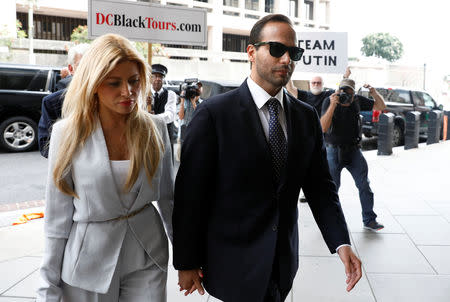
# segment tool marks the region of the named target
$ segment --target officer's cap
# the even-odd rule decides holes
[[[158,73],[165,77],[168,71],[166,67],[164,65],[160,64],[154,64],[150,67],[152,67],[152,74],[157,73]]]

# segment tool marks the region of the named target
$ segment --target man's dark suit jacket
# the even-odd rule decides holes
[[[70,75],[66,77],[57,82],[56,87],[57,91],[62,90],[67,88],[70,83],[72,79],[72,76]]]
[[[39,148],[41,155],[47,158],[48,156],[48,151],[49,143],[51,132],[51,128],[55,121],[61,117],[61,111],[63,103],[65,89],[51,94],[43,98],[42,102],[41,115],[38,126],[38,142]]]
[[[288,294],[298,268],[298,214],[297,205],[300,188],[303,188],[316,221],[332,254],[340,244],[350,244],[348,232],[334,183],[329,172],[319,118],[312,107],[284,93],[284,109],[286,114],[288,150],[287,166],[278,186],[273,183],[271,158],[268,145],[255,104],[245,81],[238,89],[213,97],[199,106],[188,128],[181,155],[181,163],[177,176],[175,188],[175,204],[173,216],[174,253],[173,258],[174,267],[178,270],[202,268],[204,272],[204,284],[207,291],[214,296],[226,302],[262,302],[267,289],[273,266],[278,271],[279,277],[278,283],[283,296]]]

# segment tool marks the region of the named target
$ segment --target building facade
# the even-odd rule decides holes
[[[249,66],[246,51],[250,31],[255,22],[262,17],[271,13],[281,13],[291,17],[297,32],[312,30],[330,30],[330,0],[150,0],[142,1],[156,4],[182,6],[207,9],[208,43],[206,47],[167,44],[162,46],[162,51],[153,56],[153,61],[167,65],[169,69],[169,77],[175,79],[182,79],[186,77],[195,77],[214,80],[242,80],[249,74]],[[16,19],[20,21],[29,38],[29,30],[33,31],[33,41],[27,38],[13,41],[8,55],[3,54],[2,61],[8,60],[17,63],[31,63],[47,65],[65,65],[67,49],[71,46],[70,37],[73,29],[79,25],[87,25],[88,0],[79,1],[67,0],[2,0],[2,4],[7,3],[0,16],[1,22],[12,31],[11,37],[14,33]],[[30,21],[29,17],[31,10],[33,16],[32,25],[29,29]],[[30,55],[30,43],[32,43],[33,55]]]

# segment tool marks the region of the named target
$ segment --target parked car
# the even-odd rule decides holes
[[[56,84],[60,77],[60,68],[44,66],[0,63],[0,147],[11,152],[18,152],[27,151],[33,149],[37,146],[37,127],[41,114],[41,107],[42,99],[47,95],[55,91]]]
[[[420,135],[426,138],[428,127],[429,113],[433,110],[442,110],[444,106],[440,105],[438,106],[434,99],[425,91],[410,89],[402,87],[384,88],[376,88],[379,93],[385,98],[386,108],[383,112],[377,110],[371,111],[362,111],[361,114],[363,116],[362,127],[362,132],[367,137],[377,136],[378,130],[379,114],[390,112],[394,114],[393,146],[398,146],[404,144],[405,122],[405,115],[411,111],[416,111],[420,112]],[[358,94],[371,98],[367,89],[361,88],[358,92]]]

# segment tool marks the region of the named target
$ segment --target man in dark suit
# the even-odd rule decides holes
[[[72,76],[75,72],[80,61],[83,55],[89,47],[89,44],[78,44],[70,49],[68,53],[68,65],[69,75],[57,82],[56,87],[57,91],[43,98],[41,110],[41,117],[38,126],[38,144],[41,155],[46,158],[48,157],[48,150],[51,133],[51,128],[55,121],[61,117],[61,111],[64,99],[64,93],[70,83]]]
[[[304,189],[314,216],[331,253],[337,252],[344,264],[347,275],[347,290],[351,290],[361,277],[361,263],[351,249],[348,232],[334,183],[329,172],[320,123],[317,115],[312,107],[288,95],[282,88],[289,80],[295,67],[295,61],[300,60],[303,50],[298,48],[296,36],[290,20],[285,15],[268,15],[257,22],[251,30],[247,51],[251,67],[250,77],[237,89],[214,97],[198,106],[197,111],[188,128],[181,155],[181,162],[176,181],[173,221],[173,265],[179,272],[179,286],[187,295],[197,290],[203,295],[202,282],[209,294],[225,302],[283,302],[290,291],[298,266],[298,215],[297,204],[300,188]]]

